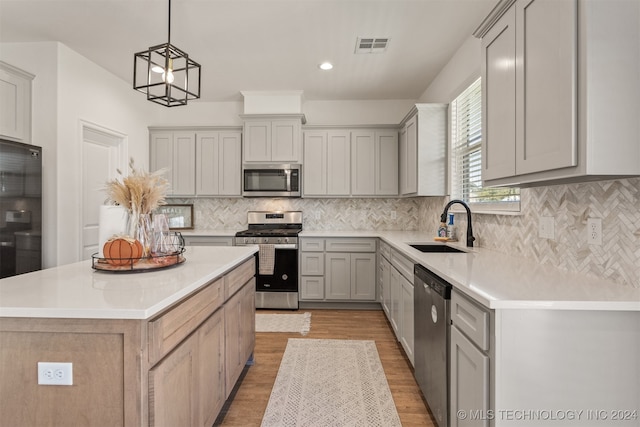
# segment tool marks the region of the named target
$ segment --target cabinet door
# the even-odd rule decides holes
[[[10,139],[26,143],[30,143],[31,137],[31,81],[33,77],[4,64],[0,64],[0,112],[0,135]]]
[[[349,300],[351,296],[351,261],[350,254],[346,253],[327,253],[325,256],[325,269],[326,299],[330,300],[332,299]]]
[[[487,180],[516,175],[515,162],[516,116],[515,112],[516,102],[516,65],[515,30],[515,13],[512,7],[503,15],[482,40],[482,110],[482,130],[483,136],[482,159],[483,165],[482,176],[483,180]]]
[[[173,185],[173,177],[174,173],[173,162],[173,132],[154,132],[150,134],[150,171],[154,172],[164,168],[165,171],[164,176],[172,186],[167,193],[172,195],[174,190]]]
[[[301,120],[289,119],[286,120],[273,120],[271,124],[271,131],[272,135],[271,140],[271,160],[275,162],[300,162],[300,146]]]
[[[350,284],[351,288],[350,295],[350,300],[368,300],[373,301],[376,297],[376,257],[375,253],[352,253],[350,256],[350,277],[351,275]]]
[[[406,123],[402,128],[399,133],[399,180],[400,194],[402,195],[407,194],[407,151],[406,128]]]
[[[481,420],[471,417],[464,419],[458,416],[459,410],[468,413],[489,414],[489,358],[473,345],[456,327],[451,326],[450,347],[451,351],[450,358],[450,408],[449,419],[452,427],[459,427],[468,426],[472,427],[483,426],[489,426],[489,416]]]
[[[241,143],[242,137],[240,132],[219,132],[219,139],[218,174],[218,194],[226,196],[241,196],[241,169],[242,165],[241,148]]]
[[[241,343],[242,353],[242,363],[244,366],[253,353],[255,345],[255,295],[256,283],[255,278],[252,278],[244,287],[241,291],[241,322],[242,345]]]
[[[402,290],[401,289],[401,280],[402,276],[393,266],[390,270],[390,309],[391,317],[390,322],[397,338],[401,333],[400,302]]]
[[[358,131],[351,133],[351,179],[352,195],[375,195],[375,187],[376,181],[375,176],[376,152],[375,131]]]
[[[389,261],[383,258],[382,258],[380,262],[380,271],[381,277],[382,293],[381,297],[382,307],[388,319],[390,320],[391,314],[390,305],[391,307],[391,265]]]
[[[149,371],[149,425],[155,427],[165,427],[196,425],[198,404],[197,383],[198,377],[195,372],[197,363],[196,359],[198,339],[197,334],[189,337],[164,359]]]
[[[202,324],[198,331],[198,374],[199,389],[196,395],[199,400],[199,416],[197,426],[202,427],[209,427],[213,425],[226,399],[225,392],[224,361],[224,323],[223,310],[219,310]]]
[[[219,177],[219,148],[220,150],[219,136],[217,132],[198,132],[196,139],[196,191],[198,195],[204,195],[209,196],[218,195],[220,186]]]
[[[313,252],[309,253],[305,252],[301,252],[301,265],[300,267],[302,275],[317,275],[321,276],[324,275],[324,253],[320,252]]]
[[[412,365],[414,365],[414,288],[413,284],[403,277],[401,277],[402,286],[401,287],[402,295],[401,299],[402,333],[400,341]]]
[[[241,334],[242,328],[242,296],[239,291],[227,301],[224,306],[225,328],[225,368],[226,372],[225,381],[225,400],[229,396],[244,367],[245,361],[242,356],[243,352],[242,338]]]
[[[398,195],[398,134],[394,131],[387,132],[376,132],[376,163],[375,168],[376,172],[375,183],[375,195]]]
[[[251,162],[256,161],[258,162],[271,161],[271,147],[272,141],[271,122],[266,120],[264,121],[247,121],[244,125],[244,161]]]
[[[303,150],[304,161],[303,174],[304,178],[302,182],[305,196],[327,195],[327,132],[321,131],[304,131]]]
[[[329,131],[327,135],[327,194],[336,196],[349,195],[351,190],[350,183],[351,176],[350,175],[351,164],[350,155],[350,136],[348,131]]]
[[[324,300],[324,295],[325,282],[323,276],[302,276],[300,285],[301,299],[304,300]]]
[[[517,74],[516,83],[517,116],[516,121],[516,173],[521,174],[544,171],[577,165],[576,111],[577,95],[576,63],[577,53],[577,0],[566,1],[542,0],[521,0],[515,4],[516,16],[516,49],[517,55],[516,70]]]
[[[195,133],[191,132],[174,132],[173,137],[173,171],[172,195],[177,196],[191,196],[195,195],[195,160],[196,146]]]
[[[415,116],[407,121],[405,128],[405,148],[404,152],[405,158],[403,163],[405,168],[402,172],[405,176],[404,178],[405,186],[403,194],[411,194],[417,192],[418,178],[418,168],[417,164],[418,160],[418,140],[417,117]]]

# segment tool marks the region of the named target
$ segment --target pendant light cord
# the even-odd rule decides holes
[[[171,30],[171,0],[168,0],[168,44],[170,44],[171,38],[170,40]]]

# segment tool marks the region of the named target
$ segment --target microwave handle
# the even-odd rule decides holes
[[[285,191],[291,192],[291,170],[285,170],[286,180],[286,186],[287,190]]]

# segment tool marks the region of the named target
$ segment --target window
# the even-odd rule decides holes
[[[465,200],[475,211],[501,210],[506,211],[520,211],[520,188],[496,188],[482,187],[482,126],[481,79],[478,79],[460,94],[451,104],[451,198]]]

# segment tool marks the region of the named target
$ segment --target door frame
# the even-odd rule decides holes
[[[79,244],[77,247],[79,260],[84,260],[85,237],[84,232],[86,225],[84,220],[85,206],[86,201],[84,199],[87,182],[84,175],[84,164],[85,144],[94,144],[101,145],[108,148],[109,152],[109,161],[115,164],[116,167],[110,169],[109,176],[105,177],[105,182],[116,178],[117,174],[117,170],[121,171],[126,175],[128,171],[127,168],[128,160],[128,136],[125,134],[101,125],[81,119],[79,122],[80,144],[79,151],[79,157],[81,162],[80,171],[80,181],[79,220]]]

